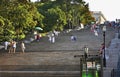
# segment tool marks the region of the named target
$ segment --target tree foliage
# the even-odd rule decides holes
[[[27,33],[33,29],[38,23],[38,22],[42,22],[43,17],[44,16],[40,14],[37,10],[37,8],[33,5],[35,4],[30,3],[26,3],[22,2],[24,3],[17,1],[14,1],[10,2],[8,4],[8,2],[5,4],[0,5],[0,9],[1,13],[0,11],[0,17],[1,15],[4,19],[9,20],[10,24],[11,22],[11,27],[15,28],[14,29],[13,32],[13,36],[15,36],[10,38],[12,39],[21,39],[25,37],[25,33]],[[1,33],[4,35],[2,36],[9,36],[5,34],[5,35],[3,34],[5,33]],[[4,29],[6,28],[3,28],[3,31],[5,31]],[[5,27],[8,25],[4,25]],[[39,24],[42,25],[42,24],[43,23]]]
[[[68,29],[70,25],[74,27],[74,26],[78,26],[81,24],[79,23],[87,24],[93,21],[94,21],[94,19],[91,14],[89,10],[89,6],[82,0],[53,0],[55,1],[47,0],[42,0],[39,2],[37,2],[33,3],[29,1],[31,0],[1,0],[0,3],[0,31],[1,29],[0,35],[1,35],[0,39],[9,39],[7,38],[14,39],[20,39],[24,38],[27,33],[33,30],[34,30],[35,27],[38,26],[42,28],[43,28],[43,32],[47,32],[55,29],[59,30],[63,30],[66,26]]]
[[[15,37],[13,36],[15,32],[14,30],[14,26],[13,28],[11,21],[10,23],[10,20],[6,19],[1,16],[0,17],[0,33],[1,37],[0,35],[0,41],[5,40],[11,40],[9,39]]]

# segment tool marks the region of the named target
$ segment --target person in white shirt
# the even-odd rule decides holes
[[[5,40],[4,45],[5,50],[9,49],[8,48],[9,43],[10,42],[6,41]]]
[[[51,38],[52,36],[52,38],[51,42],[54,43],[55,43],[55,36],[53,32]]]
[[[16,50],[16,43],[17,42],[13,41],[13,51],[15,54]]]
[[[23,41],[21,43],[21,49],[24,54],[25,49],[25,45]]]

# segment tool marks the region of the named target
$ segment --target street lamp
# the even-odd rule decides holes
[[[105,48],[105,38],[106,26],[103,26],[103,41],[104,43],[103,42],[104,46],[103,50],[104,48],[104,53],[103,62],[103,66],[106,67],[106,61]]]
[[[86,66],[86,77],[88,77],[88,71],[87,64],[87,60],[86,60],[88,57],[88,49],[89,49],[85,44],[84,49],[84,55]]]
[[[84,48],[84,52],[85,60],[86,60],[88,53],[88,49],[89,49],[85,44]]]

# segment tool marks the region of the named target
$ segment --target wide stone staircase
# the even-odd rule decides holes
[[[63,64],[63,66],[60,62],[59,64],[61,64],[61,65],[0,65],[0,77],[80,77],[80,66],[79,64],[80,60],[77,61],[78,65],[69,65],[70,64],[68,63]],[[79,39],[76,41],[81,41],[81,43],[77,42],[73,43],[74,42],[70,42],[70,40],[68,40],[70,35],[70,33],[67,37],[67,38],[64,39],[63,38],[64,37],[65,37],[67,36],[60,37],[60,38],[58,39],[56,39],[56,41],[55,45],[58,46],[55,48],[60,50],[62,48],[67,50],[74,49],[80,49],[80,47],[84,47],[81,45],[84,45],[80,39],[80,36]],[[106,71],[104,71],[104,76],[105,77],[111,77],[107,74],[105,74],[105,72],[107,72],[108,72],[110,68],[112,71],[112,69],[110,65],[106,65],[109,67],[103,70],[106,70]],[[90,45],[87,45],[90,46],[92,48],[94,45],[91,45],[91,44],[95,42],[96,39],[95,37],[94,42],[91,42]],[[47,43],[45,44],[41,42],[43,46],[44,44],[46,48],[50,46],[46,45]],[[55,49],[54,45],[53,47],[54,44],[48,44],[51,45],[51,49],[53,48]],[[58,44],[58,40],[60,41],[60,42],[63,41],[63,43],[62,44]],[[85,39],[86,37],[88,41],[88,36],[83,38],[82,39],[86,41],[86,39]],[[83,34],[85,35],[88,34],[89,36],[88,32],[86,32],[86,34]],[[70,58],[69,56],[66,60],[70,60],[68,58]],[[94,35],[92,36],[91,34],[92,37],[91,39],[93,39]],[[111,55],[113,53],[109,51]],[[60,39],[61,38],[63,39],[63,40],[59,40]],[[95,46],[97,46],[96,43],[95,43]],[[80,33],[82,32],[78,32],[76,33]],[[99,42],[101,41],[97,41],[97,43]],[[84,44],[86,44],[89,42],[87,41],[88,42]],[[112,61],[112,58],[108,58],[111,59]],[[74,54],[72,53],[71,53],[72,55]],[[67,45],[66,43],[67,40]],[[20,60],[22,59],[17,59]],[[67,64],[68,64],[68,65],[64,65]],[[101,37],[100,35],[99,37]],[[44,51],[43,53],[45,53]],[[20,57],[19,55],[18,57]],[[6,58],[5,56],[4,58]],[[34,46],[34,43],[33,44]],[[41,47],[42,49],[42,46]],[[57,48],[58,47],[60,48]],[[5,60],[6,62],[6,59]],[[110,64],[110,61],[109,62]],[[111,74],[111,71],[110,72]]]

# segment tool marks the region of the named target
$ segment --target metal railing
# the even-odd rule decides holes
[[[120,69],[113,69],[111,72],[111,77],[120,77]]]

